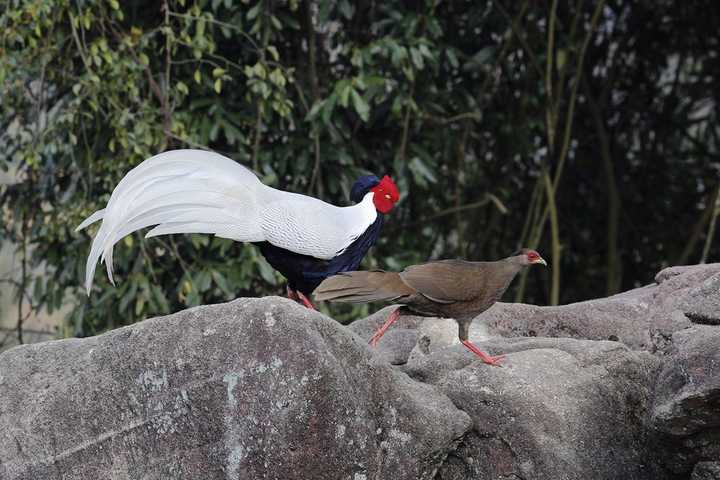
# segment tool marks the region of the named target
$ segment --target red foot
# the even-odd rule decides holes
[[[371,338],[369,344],[374,347],[376,346],[380,339],[394,322],[400,317],[400,308],[397,308],[390,314],[386,322],[383,324],[381,328],[377,330]]]
[[[301,303],[307,308],[312,310],[316,310],[316,309],[309,299],[300,291],[297,291],[296,293]]]
[[[483,352],[477,347],[468,340],[462,341],[463,345],[476,355],[479,356],[484,363],[494,366],[501,366],[500,363],[505,357],[505,355],[491,356]]]
[[[287,297],[292,300],[302,304],[307,308],[313,310],[317,310],[314,306],[306,296],[302,292],[293,290],[288,286],[286,287],[287,293]]]

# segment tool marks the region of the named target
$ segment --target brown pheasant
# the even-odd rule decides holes
[[[489,308],[499,300],[515,276],[524,268],[533,264],[547,265],[544,259],[534,250],[522,249],[512,256],[493,262],[474,262],[459,260],[442,260],[411,266],[398,273],[379,270],[346,272],[325,279],[314,292],[315,299],[353,303],[363,303],[375,301],[388,301],[401,306],[392,312],[385,323],[371,338],[370,343],[374,347],[387,330],[403,313],[429,317],[454,318],[459,325],[458,334],[462,344],[488,364],[497,366],[504,356],[491,356],[483,352],[468,340],[469,327],[474,318]]]

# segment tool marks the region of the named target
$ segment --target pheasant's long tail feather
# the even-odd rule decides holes
[[[174,150],[157,155],[143,162],[128,173],[115,188],[106,207],[92,214],[76,228],[80,230],[99,220],[104,220],[96,234],[87,260],[85,286],[89,295],[91,289],[95,270],[98,259],[105,260],[109,279],[113,281],[112,257],[113,245],[130,233],[149,226],[157,225],[147,236],[152,236],[173,233],[209,233],[240,241],[265,241],[259,218],[259,204],[264,197],[272,196],[276,191],[262,184],[252,172],[229,158],[215,153],[199,150]]]
[[[396,272],[375,271],[359,271],[345,272],[325,279],[317,288],[313,294],[316,300],[324,300],[349,303],[363,303],[377,301],[393,301],[416,292],[405,284]]]

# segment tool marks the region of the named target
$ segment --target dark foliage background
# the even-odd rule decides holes
[[[282,280],[251,247],[198,234],[145,240],[141,233],[126,237],[114,252],[119,284],[115,289],[99,273],[90,298],[80,289],[90,237],[72,230],[88,214],[104,205],[119,178],[144,159],[167,148],[194,147],[216,150],[254,169],[267,184],[345,205],[352,180],[364,172],[393,175],[403,192],[403,200],[389,219],[381,241],[364,263],[393,270],[431,258],[497,259],[522,246],[536,247],[550,263],[549,270],[535,269],[514,284],[506,298],[542,304],[564,303],[610,294],[649,282],[666,265],[718,260],[720,253],[714,227],[720,208],[718,125],[720,3],[713,1],[424,1],[229,1],[5,0],[0,12],[0,164],[15,180],[0,189],[4,218],[0,235],[17,244],[23,267],[21,281],[9,280],[17,299],[29,299],[33,310],[73,305],[63,335],[85,335],[188,306],[234,298],[282,293]],[[344,322],[367,312],[366,307],[334,308],[333,314]]]

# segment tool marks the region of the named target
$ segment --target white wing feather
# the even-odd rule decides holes
[[[109,279],[113,282],[112,252],[114,244],[130,233],[149,226],[158,225],[147,233],[146,237],[177,233],[206,233],[243,242],[265,241],[294,252],[324,259],[332,258],[345,249],[374,222],[377,216],[370,192],[360,204],[349,207],[336,207],[314,198],[275,189],[262,184],[252,172],[231,159],[215,153],[201,150],[174,150],[151,157],[130,171],[115,188],[106,207],[92,214],[75,229],[82,229],[98,220],[104,220],[94,239],[87,260],[85,286],[89,295],[98,258],[105,262]]]

